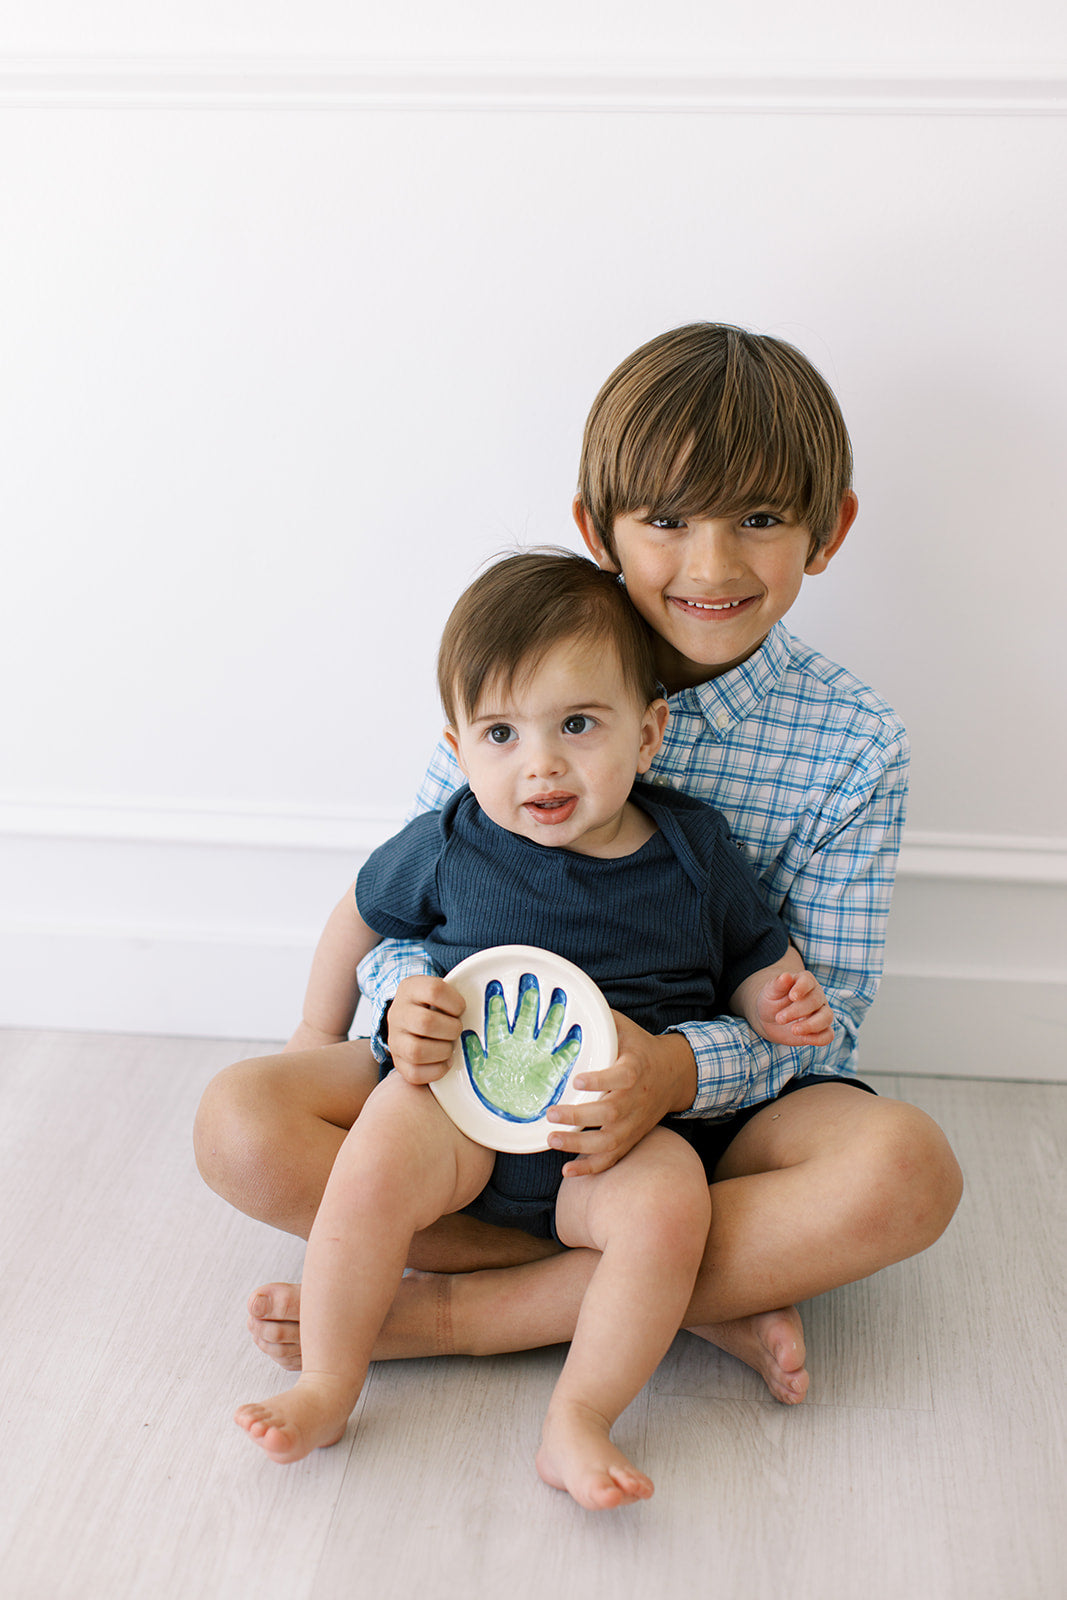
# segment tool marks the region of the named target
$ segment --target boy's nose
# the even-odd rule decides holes
[[[722,581],[738,575],[743,568],[735,535],[729,522],[717,520],[691,524],[687,553],[689,577],[704,583]]]

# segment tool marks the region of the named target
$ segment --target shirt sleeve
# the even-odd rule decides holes
[[[887,748],[854,767],[849,785],[828,799],[808,834],[795,839],[771,890],[773,898],[781,897],[780,915],[808,967],[819,980],[834,1012],[834,1041],[827,1049],[793,1048],[768,1044],[740,1019],[722,1016],[709,1023],[679,1024],[695,1055],[698,1089],[689,1117],[720,1117],[775,1097],[792,1077],[803,1074],[836,1074],[849,1071],[860,1025],[876,993],[883,967],[886,926],[905,814],[908,764],[907,738],[900,731]]]
[[[401,981],[407,977],[434,973],[433,965],[421,943],[408,939],[385,938],[365,957],[358,970],[358,987],[372,1009],[373,1019],[371,1042],[376,1059],[381,1063],[388,1058],[382,1038],[382,1026],[386,1011]],[[451,795],[463,785],[465,779],[449,747],[442,738],[433,754],[417,794],[411,817],[440,809]]]

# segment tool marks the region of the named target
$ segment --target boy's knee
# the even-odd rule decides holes
[[[251,1172],[262,1171],[262,1159],[276,1125],[280,1108],[271,1086],[276,1080],[272,1058],[256,1058],[234,1064],[217,1074],[204,1091],[194,1123],[193,1141],[197,1166],[205,1182],[218,1193],[227,1194],[233,1185]]]
[[[862,1189],[867,1193],[867,1227],[883,1234],[887,1228],[899,1234],[904,1255],[930,1247],[946,1229],[959,1204],[963,1190],[962,1172],[944,1133],[926,1113],[911,1105],[882,1101],[888,1113],[873,1126],[862,1158],[869,1179]]]

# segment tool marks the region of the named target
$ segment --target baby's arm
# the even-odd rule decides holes
[[[305,997],[302,1021],[285,1047],[286,1051],[312,1048],[346,1041],[359,999],[357,969],[360,962],[378,943],[380,937],[363,920],[357,909],[354,884],[331,913],[315,951]]]
[[[806,970],[799,952],[791,943],[782,960],[748,975],[731,997],[731,1011],[745,1019],[753,1030],[770,1043],[823,1048],[834,1042],[833,1013],[823,991],[816,978]]]

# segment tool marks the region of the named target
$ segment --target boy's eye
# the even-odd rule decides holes
[[[651,516],[646,519],[647,525],[665,531],[677,531],[685,526],[684,518],[665,516]]]
[[[584,733],[595,727],[595,720],[591,717],[584,714],[577,714],[566,718],[562,725],[564,733],[575,735]]]
[[[489,742],[498,745],[507,745],[515,736],[515,730],[506,724],[496,724],[489,727],[486,732],[486,737]]]
[[[764,531],[780,526],[782,518],[772,513],[767,512],[751,513],[743,519],[742,526],[759,531]]]

